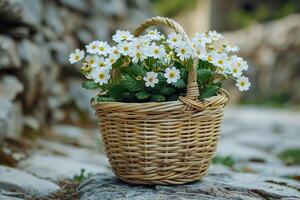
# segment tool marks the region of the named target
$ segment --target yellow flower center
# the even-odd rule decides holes
[[[223,64],[224,63],[223,60],[218,60],[218,64]]]
[[[148,80],[149,82],[153,82],[153,77],[149,77]]]
[[[78,60],[76,61],[80,60],[80,56],[79,55],[75,55],[75,60]]]
[[[102,62],[100,64],[99,62],[99,67],[104,67],[106,65],[104,64],[106,63]]]
[[[99,47],[100,52],[101,51],[105,51],[105,48],[103,47]]]
[[[175,73],[174,72],[170,72],[169,75],[170,78],[174,78],[175,77]]]
[[[115,54],[119,54],[118,50],[114,50],[113,53]]]
[[[125,35],[121,36],[122,39],[126,39],[129,38]]]
[[[186,52],[186,50],[184,49],[182,49],[180,50],[181,54],[185,54]]]
[[[177,38],[173,38],[172,40],[173,42],[177,42]]]
[[[159,50],[158,49],[154,49],[154,54],[158,54],[159,52]]]
[[[123,49],[124,51],[128,51],[129,49],[128,45],[127,47],[126,45]]]
[[[104,73],[100,73],[99,76],[100,79],[104,79],[105,78],[105,74]]]
[[[233,70],[233,73],[237,73],[238,71],[235,67]]]
[[[212,57],[210,56],[208,56],[207,59],[207,61],[210,61],[208,62],[212,61]]]
[[[97,46],[96,45],[92,45],[91,47],[92,49],[96,49]]]
[[[240,61],[239,63],[238,61],[237,66],[240,67],[241,65]]]
[[[243,81],[241,82],[240,83],[240,84],[242,87],[245,86],[245,82]]]

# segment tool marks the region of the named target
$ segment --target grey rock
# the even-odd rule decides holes
[[[0,166],[0,188],[5,190],[12,191],[16,191],[18,192],[27,194],[31,196],[38,197],[45,197],[52,193],[57,191],[59,188],[59,186],[52,182],[40,179],[32,175],[17,169],[12,168],[4,166]]]
[[[127,8],[126,1],[120,0],[106,0],[102,1],[97,1],[99,5],[100,3],[101,5],[95,7],[97,8],[101,8],[105,15],[110,16],[115,16],[120,18],[124,18],[127,14],[128,9]]]
[[[17,48],[16,44],[13,40],[13,39],[7,36],[0,36],[0,71],[1,69],[12,68],[18,68],[21,66],[21,62],[17,53]]]
[[[7,19],[20,20],[21,16],[22,6],[22,1],[20,0],[1,0],[0,3],[0,7],[1,17],[4,17],[2,18]]]
[[[86,1],[82,0],[59,0],[60,3],[72,9],[79,11],[87,12],[88,7],[86,3]]]
[[[41,24],[42,18],[43,6],[42,1],[30,0],[25,0],[27,1],[22,1],[22,21],[29,25],[34,27],[36,28]]]
[[[14,192],[9,191],[1,189],[0,190],[0,199],[3,200],[1,199],[6,200],[6,199],[9,200],[23,200],[27,198],[27,199],[31,197],[30,196],[25,194]]]
[[[18,167],[30,173],[42,178],[46,178],[52,180],[56,180],[54,181],[69,179],[67,180],[73,179],[75,175],[79,175],[82,169],[86,170],[84,171],[92,174],[99,173],[106,173],[109,171],[106,167],[99,165],[91,163],[87,163],[82,161],[78,161],[62,156],[56,156],[36,153],[32,155],[27,159],[19,163]]]
[[[113,174],[98,174],[91,177],[81,183],[77,189],[79,191],[81,200],[101,200],[112,199],[136,200],[141,199],[145,200],[160,199],[173,199],[190,200],[203,199],[208,200],[215,199],[219,199],[223,200],[228,199],[244,199],[248,200],[261,199],[295,199],[300,198],[300,191],[299,193],[300,184],[296,182],[287,179],[262,176],[251,174],[229,173],[217,173],[213,174],[210,174],[199,181],[183,185],[173,186],[151,186],[131,185],[118,180]]]
[[[0,194],[0,199],[3,200],[26,200],[22,198],[12,197]]]
[[[252,160],[264,162],[275,163],[280,163],[279,159],[275,156],[272,154],[254,147],[249,147],[238,143],[232,139],[228,139],[224,140],[221,139],[218,146],[217,155],[223,157],[227,157],[227,156],[231,157],[236,161],[252,161]]]
[[[82,162],[96,164],[100,166],[108,167],[109,165],[107,157],[103,155],[103,151],[102,153],[93,149],[74,146],[64,144],[53,141],[39,140],[38,139],[37,143],[41,148],[46,149],[54,154],[61,155],[76,161],[80,161]]]
[[[58,35],[60,36],[64,34],[64,26],[62,22],[62,20],[60,16],[59,8],[56,6],[55,2],[51,1],[46,1],[45,6],[48,8],[46,9],[45,10],[45,21],[48,26],[49,27]]]
[[[82,88],[82,81],[77,79],[78,80],[72,80],[68,81],[69,90],[73,100],[78,108],[83,111],[88,113],[90,118],[95,120],[95,112],[90,103],[92,97],[96,95],[98,91],[93,91]]]
[[[0,78],[0,98],[2,98],[7,99],[11,101],[15,99],[17,95],[23,91],[24,87],[22,83],[14,76],[9,75],[5,75]]]
[[[0,98],[0,111],[1,109],[0,116],[0,142],[6,137],[16,138],[20,136],[23,126],[22,112],[21,107],[19,103],[13,103],[6,99]]]
[[[100,140],[99,136],[98,129],[86,129],[71,125],[59,124],[57,124],[52,126],[51,131],[52,135],[60,141],[63,141],[64,143],[75,144],[82,146],[88,147],[95,148],[99,147],[98,141]]]

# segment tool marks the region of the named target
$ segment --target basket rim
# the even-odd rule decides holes
[[[180,100],[176,100],[177,101],[154,102],[116,102],[101,102],[91,101],[91,104],[94,108],[98,106],[99,105],[116,105],[120,106],[124,105],[131,106],[139,105],[152,106],[161,106],[171,104],[183,104]],[[197,100],[198,103],[208,103],[212,101],[214,101],[225,96],[227,97],[227,102],[229,98],[229,94],[225,89],[221,88],[221,89],[217,95],[207,98],[202,99],[204,100]]]

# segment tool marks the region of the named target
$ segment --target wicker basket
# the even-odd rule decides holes
[[[106,102],[100,103],[93,103],[99,122],[101,132],[107,155],[113,171],[119,178],[127,182],[137,184],[182,184],[198,180],[206,174],[212,157],[216,149],[218,139],[223,116],[223,110],[228,101],[228,93],[223,89],[218,95],[202,101],[198,100],[199,92],[196,79],[195,68],[189,72],[186,96],[178,98],[180,101],[139,103]],[[179,24],[168,18],[156,17],[146,21],[137,28],[134,33],[137,36],[141,34],[143,30],[153,25],[163,24],[173,29],[188,39],[184,30]]]

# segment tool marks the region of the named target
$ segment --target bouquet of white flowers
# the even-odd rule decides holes
[[[107,42],[95,40],[87,45],[85,50],[76,49],[75,52],[71,53],[69,59],[71,64],[83,60],[83,64],[81,68],[81,72],[88,80],[83,83],[83,87],[89,89],[101,89],[99,94],[95,99],[100,102],[107,101],[130,102],[159,102],[177,100],[179,96],[184,96],[187,82],[187,73],[198,58],[197,69],[197,80],[201,99],[210,97],[216,95],[220,90],[222,81],[229,78],[234,79],[240,91],[248,90],[250,86],[249,79],[242,74],[249,68],[247,62],[242,58],[234,54],[240,49],[236,46],[225,44],[218,48],[214,47],[215,42],[224,37],[215,31],[210,31],[196,34],[189,42],[179,33],[171,32],[167,37],[156,30],[148,30],[146,35],[136,37],[128,31],[124,31],[118,30],[112,38],[116,46],[110,46]]]

